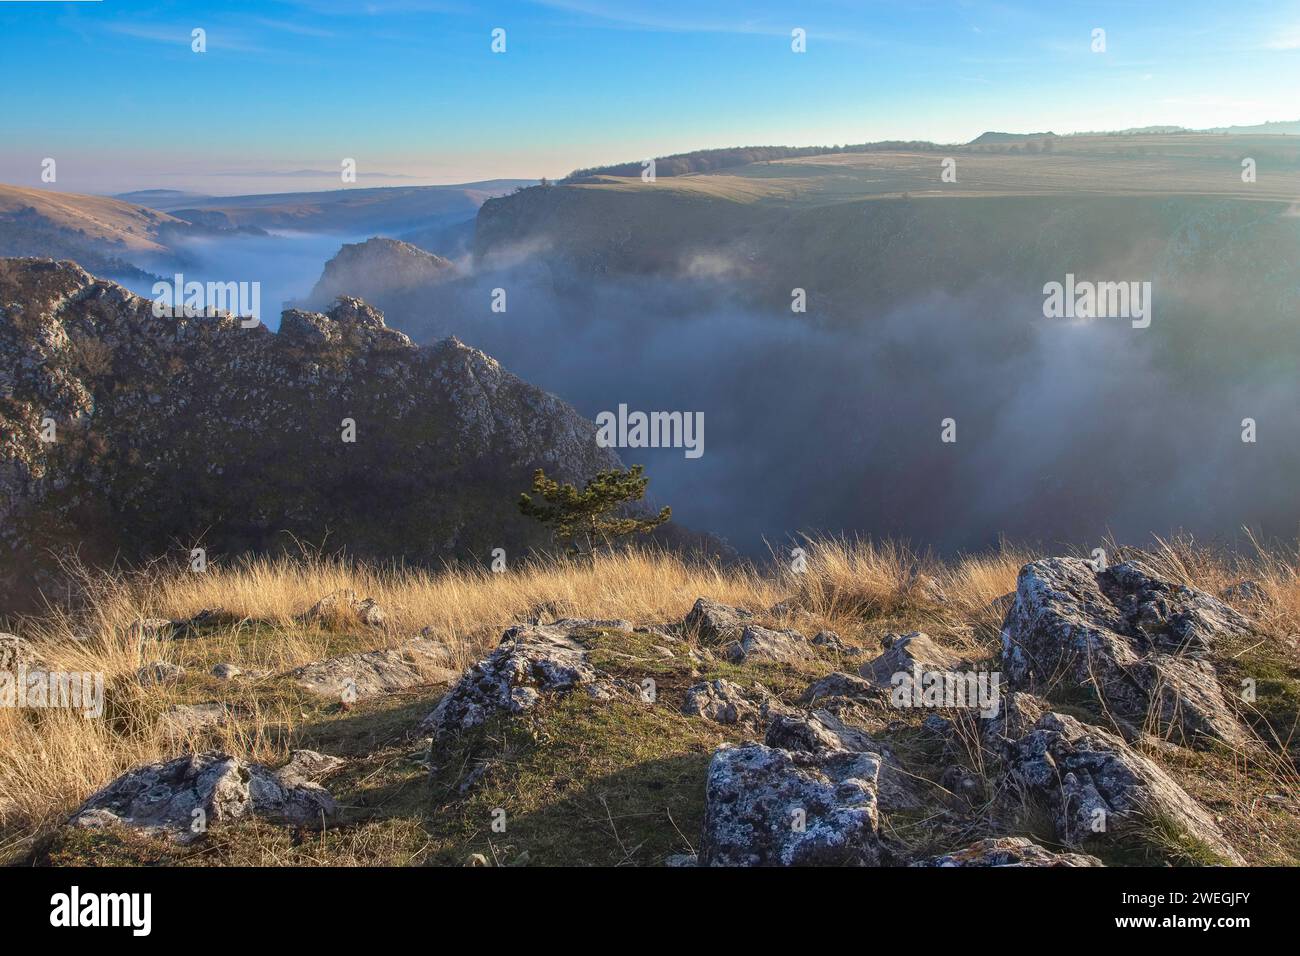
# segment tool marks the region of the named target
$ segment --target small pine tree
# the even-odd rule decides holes
[[[583,490],[570,483],[561,483],[547,477],[543,469],[535,470],[531,490],[538,500],[524,492],[518,502],[521,513],[550,527],[558,540],[569,540],[571,552],[594,561],[596,546],[602,543],[608,547],[614,539],[651,531],[671,518],[671,508],[665,507],[654,517],[621,517],[616,514],[619,507],[643,499],[648,481],[639,464],[626,471],[616,469],[601,472],[587,481]]]

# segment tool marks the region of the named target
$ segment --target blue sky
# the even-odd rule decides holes
[[[814,145],[895,138],[963,142],[987,129],[1072,131],[1158,124],[1202,127],[1300,118],[1300,3],[1205,0],[1118,2],[748,2],[570,0],[484,4],[434,0],[259,0],[255,2],[0,2],[0,57],[7,81],[0,95],[0,182],[38,186],[42,157],[59,160],[58,188],[100,193],[154,187],[224,193],[332,188],[343,156],[357,159],[359,185],[394,185],[562,175],[576,167],[715,146],[758,144]],[[792,53],[790,33],[796,26],[807,31],[807,53]],[[191,30],[207,30],[207,53],[191,52]],[[506,53],[491,53],[492,29],[506,30]],[[1106,29],[1106,53],[1091,52],[1092,29]]]

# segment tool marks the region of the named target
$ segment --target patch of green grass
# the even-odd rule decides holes
[[[430,862],[463,863],[474,852],[498,863],[525,861],[545,865],[656,865],[672,853],[689,852],[702,826],[706,769],[713,751],[725,736],[716,725],[682,716],[669,707],[621,700],[599,704],[575,693],[526,718],[498,719],[466,736],[452,753],[443,754],[432,783],[434,795],[445,800],[430,822],[435,845]],[[474,761],[486,761],[487,769],[478,785],[463,800],[456,789]],[[503,819],[505,832],[493,831],[493,821]]]

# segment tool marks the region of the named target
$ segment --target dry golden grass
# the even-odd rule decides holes
[[[310,718],[301,699],[273,675],[328,655],[395,644],[423,630],[452,649],[458,663],[465,666],[495,643],[504,627],[540,612],[560,616],[627,619],[649,624],[679,621],[699,595],[761,612],[787,598],[803,609],[799,629],[827,627],[867,647],[886,630],[924,629],[981,657],[995,654],[999,626],[1020,567],[1035,555],[1013,547],[942,563],[890,543],[825,539],[806,541],[807,571],[797,574],[785,567],[717,566],[652,551],[632,551],[604,556],[595,564],[534,561],[500,575],[477,569],[422,570],[361,565],[323,557],[251,558],[197,572],[155,570],[136,574],[83,573],[81,610],[52,609],[44,616],[8,622],[7,627],[33,642],[53,670],[103,673],[108,691],[108,720],[85,719],[71,710],[0,710],[0,860],[15,858],[38,833],[55,825],[92,792],[132,766],[173,756],[202,743],[273,764],[285,756],[296,729]],[[1161,573],[1214,594],[1243,578],[1256,582],[1259,595],[1236,602],[1283,642],[1300,631],[1300,557],[1293,551],[1224,556],[1181,539],[1160,543],[1143,557]],[[375,599],[389,616],[384,629],[303,622],[301,615],[323,596],[344,589]],[[196,640],[140,643],[130,629],[138,618],[187,619],[204,609],[219,609],[240,619]],[[216,695],[237,708],[239,718],[196,739],[177,738],[159,717],[172,703],[207,701]],[[185,665],[190,674],[175,686],[143,687],[134,677],[139,668],[161,658]],[[225,684],[195,677],[222,660],[269,676]],[[936,584],[946,600],[933,599]],[[1111,560],[1127,556],[1116,547]]]

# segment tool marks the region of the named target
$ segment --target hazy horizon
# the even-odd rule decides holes
[[[11,74],[34,78],[31,90],[6,102],[7,145],[0,146],[0,182],[41,188],[41,160],[59,160],[58,190],[108,195],[143,189],[174,189],[221,195],[327,190],[347,157],[357,161],[355,188],[561,177],[576,168],[717,147],[748,145],[814,146],[899,139],[961,144],[987,130],[1066,133],[1165,125],[1201,129],[1293,119],[1300,31],[1298,4],[1151,3],[1140,8],[1070,3],[1045,10],[1028,3],[936,2],[916,5],[728,3],[707,14],[686,2],[605,4],[570,0],[506,3],[481,11],[422,0],[376,0],[359,12],[336,0],[236,2],[217,12],[180,0],[141,7],[118,4],[21,3],[0,5],[0,48]],[[804,30],[806,52],[793,51],[793,30]],[[503,30],[504,52],[492,52],[495,30]],[[193,50],[195,29],[204,30],[204,52]]]

